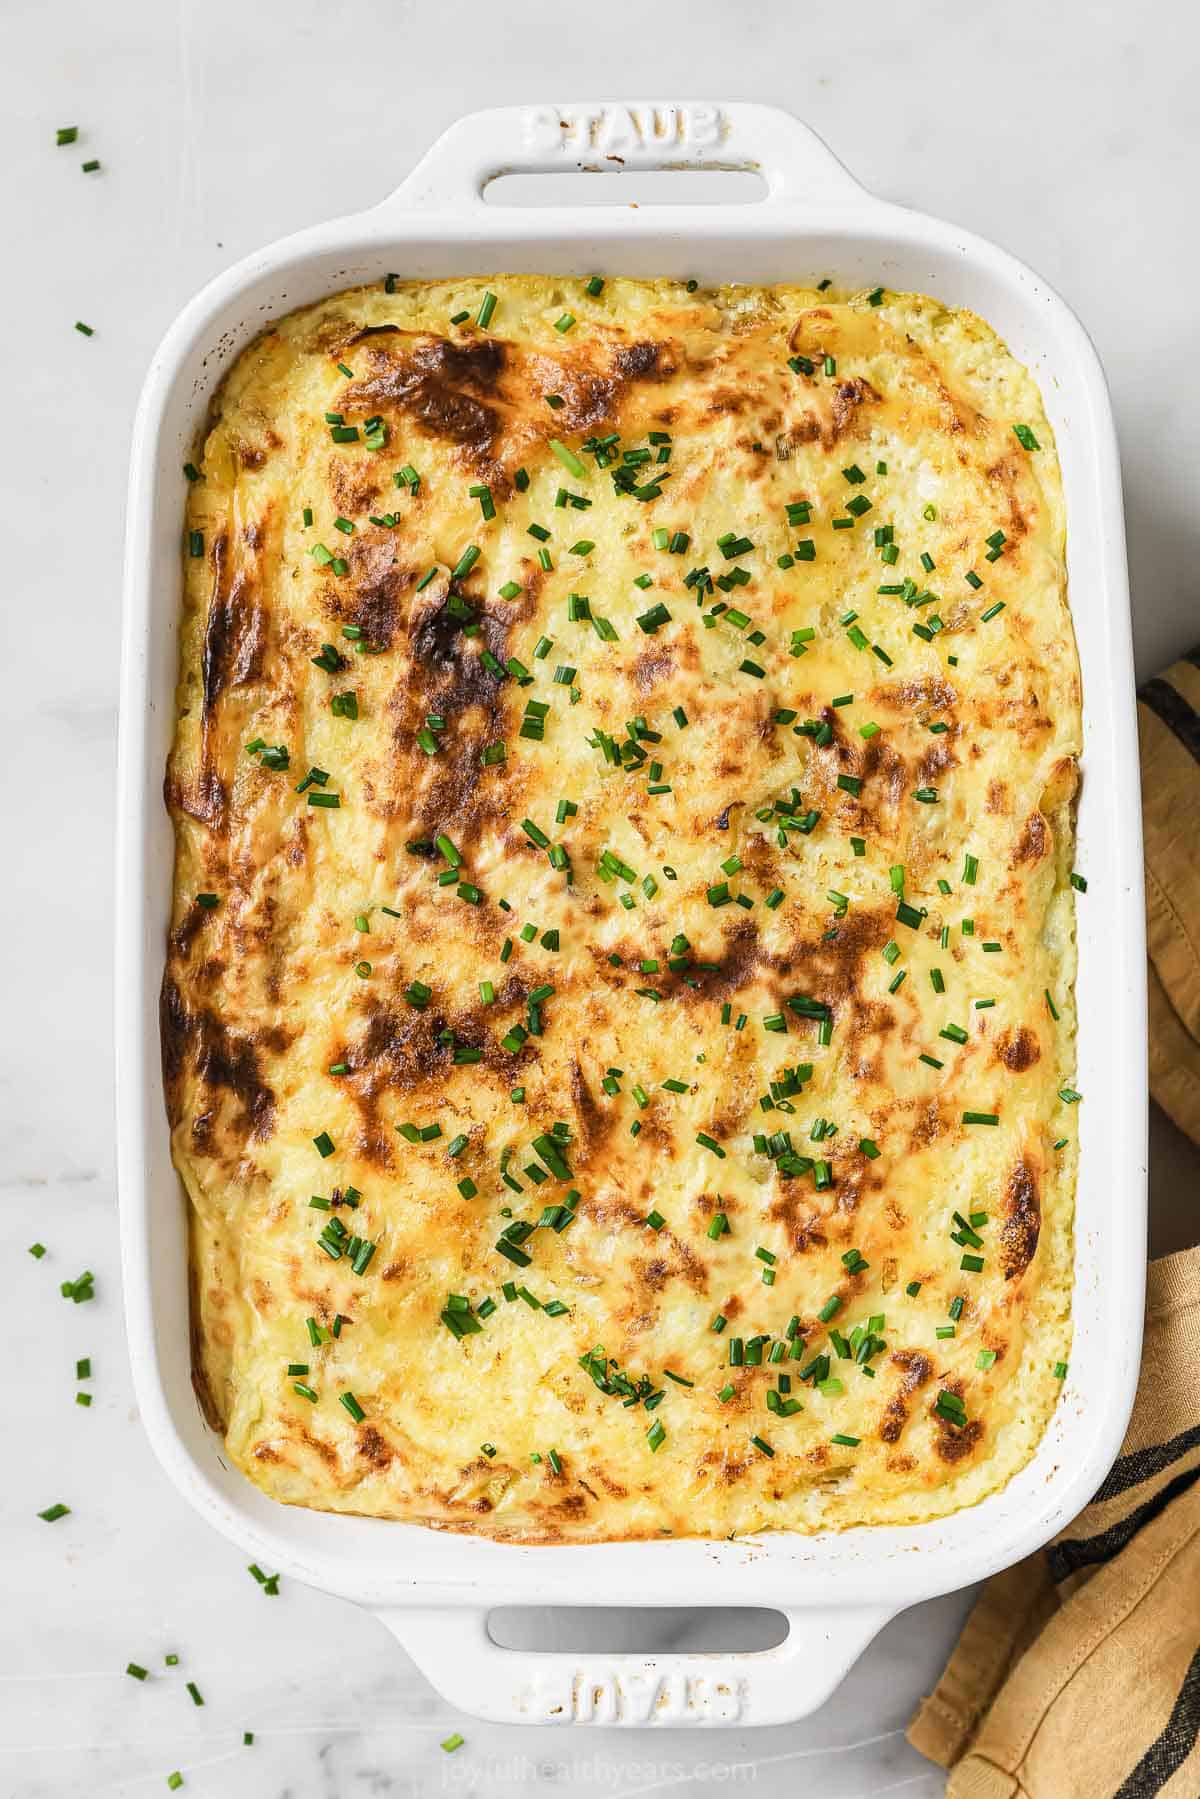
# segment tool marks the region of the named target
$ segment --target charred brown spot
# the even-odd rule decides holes
[[[947,735],[939,735],[931,746],[923,752],[917,764],[916,785],[921,786],[934,785],[945,772],[959,764]]]
[[[381,1434],[374,1426],[366,1425],[359,1428],[357,1441],[359,1453],[375,1468],[381,1470],[386,1469],[393,1461],[393,1452]]]
[[[1038,1174],[1034,1166],[1023,1155],[1010,1172],[1004,1194],[1005,1217],[1000,1234],[1003,1272],[1006,1281],[1018,1277],[1030,1266],[1038,1247],[1041,1219]]]
[[[595,1481],[607,1491],[613,1498],[624,1499],[628,1497],[628,1488],[614,1478],[599,1464],[592,1464],[589,1471]]]
[[[895,908],[854,908],[847,917],[819,937],[797,940],[778,965],[779,972],[798,987],[813,998],[831,1005],[835,1011],[845,1002],[858,1002],[868,960],[891,938]],[[885,1028],[891,1013],[883,1007],[884,1016],[875,1019],[875,1028]]]
[[[891,1363],[902,1371],[901,1392],[907,1395],[919,1389],[930,1377],[933,1371],[932,1363],[929,1357],[921,1351],[909,1349],[900,1349],[892,1353],[890,1359]]]
[[[164,977],[160,998],[160,1029],[164,1086],[172,1125],[181,1118],[181,1089],[185,1072],[192,1072],[209,1090],[229,1092],[241,1105],[233,1127],[259,1141],[270,1136],[275,1121],[275,1094],[263,1076],[259,1060],[260,1048],[280,1053],[287,1047],[287,1036],[278,1026],[249,1035],[236,1031],[208,1009],[191,1011],[169,971]]]
[[[1038,1039],[1035,1033],[1023,1024],[1013,1033],[1006,1033],[997,1046],[996,1054],[999,1061],[1013,1073],[1022,1073],[1027,1071],[1039,1061],[1041,1053]]]
[[[675,363],[669,352],[669,346],[661,342],[644,340],[618,348],[613,358],[613,373],[621,381],[627,383],[650,379],[662,379],[675,372]]]
[[[228,688],[261,679],[267,643],[267,614],[257,600],[253,582],[245,569],[230,569],[230,548],[227,534],[222,533],[213,541],[210,557],[213,574],[213,588],[206,620],[201,659],[203,705],[205,714],[210,715],[222,695]]]
[[[193,898],[171,935],[171,947],[181,961],[186,961],[190,954],[192,942],[212,915]]]
[[[357,534],[349,549],[349,576],[328,586],[322,596],[327,614],[340,623],[357,627],[372,650],[392,648],[407,619],[410,600],[420,578],[420,571],[397,560],[394,538],[387,532],[372,530]]]
[[[1018,839],[1010,865],[1015,868],[1027,863],[1037,862],[1047,854],[1050,834],[1048,822],[1040,810],[1030,814]]]
[[[436,1039],[444,1020],[436,1023],[428,1011],[411,1010],[402,1015],[383,1002],[370,998],[368,1003],[368,1019],[365,1031],[349,1043],[344,1058],[350,1064],[345,1086],[362,1114],[364,1130],[360,1151],[368,1159],[383,1167],[391,1164],[392,1134],[382,1126],[377,1108],[380,1095],[390,1091],[402,1093],[441,1076],[450,1063],[451,1051]]]
[[[945,1127],[938,1102],[931,1099],[917,1111],[910,1130],[909,1144],[912,1149],[927,1147],[936,1142],[943,1133]]]
[[[919,769],[916,778],[911,784],[906,763],[883,735],[871,738],[860,753],[850,749],[845,759],[848,764],[856,763],[865,784],[865,791],[860,800],[860,812],[879,830],[880,800],[894,810],[905,798],[909,786],[925,784],[931,777],[922,775]],[[843,804],[849,804],[848,797],[836,788],[836,774],[829,789],[829,798]]]
[[[575,1522],[585,1517],[588,1509],[588,1498],[584,1492],[573,1492],[560,1497],[548,1510],[551,1516],[555,1516],[570,1522]],[[548,1476],[552,1479],[565,1477]]]
[[[377,344],[367,351],[375,372],[347,387],[341,401],[347,415],[389,406],[404,410],[429,434],[467,449],[479,458],[491,460],[491,447],[501,428],[500,416],[489,400],[508,357],[505,344],[493,337],[459,343],[436,337],[415,337],[397,355]]]
[[[489,337],[456,341],[393,328],[364,339],[371,373],[347,387],[340,402],[347,416],[389,408],[402,411],[429,435],[455,446],[501,497],[508,497],[512,470],[531,447],[561,433],[584,433],[612,420],[633,383],[662,380],[675,371],[669,345],[657,342],[582,345],[574,354],[551,355]],[[551,393],[563,403],[553,414],[545,403]]]
[[[335,504],[341,513],[351,516],[365,512],[377,499],[381,491],[381,484],[370,463],[354,462],[340,456],[331,456],[327,465],[331,495]]]
[[[639,653],[633,665],[633,680],[639,691],[645,694],[650,692],[675,670],[675,656],[671,649],[664,648],[656,650],[647,649]]]
[[[569,1080],[570,1093],[575,1113],[577,1135],[584,1154],[584,1162],[602,1147],[613,1129],[614,1114],[602,1110],[597,1103],[577,1058],[571,1057]]]
[[[825,447],[832,448],[841,438],[849,433],[855,421],[858,411],[868,403],[879,402],[881,395],[866,378],[856,377],[849,380],[840,381],[835,385],[831,413],[831,430],[824,436]]]
[[[332,1472],[338,1470],[339,1460],[336,1448],[328,1441],[314,1434],[305,1425],[300,1425],[296,1431],[297,1438],[318,1456]]]
[[[688,993],[702,991],[706,999],[723,999],[744,987],[759,965],[760,957],[758,926],[750,918],[738,918],[724,931],[720,957],[703,959],[718,961],[716,970],[702,972],[697,977],[701,987],[697,989],[685,989]]]
[[[971,1456],[984,1434],[984,1426],[980,1419],[972,1419],[962,1426],[955,1426],[938,1413],[933,1413],[937,1431],[934,1442],[935,1452],[942,1461],[948,1464],[955,1464]]]
[[[200,766],[193,781],[185,783],[172,768],[164,781],[164,800],[168,811],[185,815],[215,830],[222,829],[227,815],[228,797],[226,789],[215,769],[210,766]]]
[[[462,622],[451,613],[448,596],[425,609],[412,625],[411,652],[424,677],[422,702],[433,694],[444,708],[458,710],[476,704],[491,705],[502,684],[502,678],[494,673],[483,660],[481,650],[485,647],[499,662],[504,663],[510,618],[485,611],[477,616],[481,634],[473,639],[463,636]]]
[[[826,1247],[827,1240],[824,1217],[806,1194],[799,1180],[785,1180],[776,1176],[779,1181],[778,1193],[768,1206],[768,1216],[785,1227],[791,1249],[798,1254],[804,1254],[813,1249]]]
[[[944,712],[957,705],[958,691],[944,679],[937,677],[922,677],[895,682],[878,684],[872,691],[871,698],[874,703],[889,706],[896,710],[917,708],[934,712]]]

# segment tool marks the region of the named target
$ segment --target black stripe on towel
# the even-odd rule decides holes
[[[1083,1567],[1102,1564],[1114,1558],[1143,1527],[1151,1522],[1177,1497],[1200,1479],[1200,1467],[1179,1475],[1152,1498],[1105,1531],[1089,1538],[1061,1540],[1047,1550],[1047,1562],[1052,1579],[1057,1583]]]
[[[1117,1790],[1114,1799],[1149,1799],[1160,1792],[1189,1757],[1200,1736],[1200,1650],[1196,1651],[1185,1676],[1166,1727]]]
[[[1119,1458],[1094,1497],[1093,1504],[1109,1500],[1161,1472],[1172,1463],[1200,1444],[1200,1423],[1161,1444],[1156,1444]]]
[[[1164,679],[1156,677],[1143,684],[1136,693],[1139,701],[1148,706],[1175,735],[1196,760],[1200,762],[1200,717],[1181,694]]]

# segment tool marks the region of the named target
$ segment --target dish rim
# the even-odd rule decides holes
[[[860,188],[805,126],[772,108],[710,103],[727,130],[715,147],[683,145],[683,163],[762,168],[769,194],[760,205],[516,209],[482,202],[487,171],[581,165],[576,145],[538,146],[529,121],[572,108],[506,108],[462,119],[379,207],[290,235],[218,275],[182,310],[151,361],[133,432],[126,542],[119,747],[116,942],[117,1151],[127,1325],[138,1405],[157,1456],[174,1483],[203,1516],[257,1559],[329,1591],[379,1608],[549,1603],[688,1605],[702,1582],[706,1604],[893,1610],[981,1579],[1038,1548],[1088,1502],[1118,1450],[1137,1385],[1145,1259],[1145,1064],[1125,1046],[1145,1044],[1145,986],[1137,745],[1119,463],[1106,383],[1091,342],[1066,303],[1014,257],[954,225],[877,200]],[[174,716],[177,576],[170,584],[163,546],[178,554],[183,420],[195,427],[222,372],[269,318],[383,273],[399,259],[406,274],[499,272],[507,250],[510,270],[564,271],[599,259],[613,272],[676,274],[701,259],[767,265],[808,257],[814,266],[888,271],[928,263],[946,286],[992,293],[1042,341],[1037,377],[1064,467],[1072,609],[1085,675],[1081,840],[1086,834],[1090,883],[1076,985],[1081,1059],[1085,1016],[1106,1026],[1107,1060],[1093,1058],[1080,1116],[1073,1310],[1086,1339],[1035,1456],[1004,1488],[960,1512],[924,1523],[745,1539],[526,1545],[279,1505],[222,1463],[220,1439],[211,1433],[206,1457],[179,1384],[178,1235],[187,1238],[175,1174],[167,1196],[161,1180],[165,1126],[155,1025],[172,867],[162,871],[162,746]],[[1098,996],[1098,943],[1105,943],[1103,1005]],[[632,111],[635,103],[597,103],[591,112]],[[668,160],[652,147],[640,161],[659,168]],[[1105,1209],[1098,1189],[1121,1196]]]

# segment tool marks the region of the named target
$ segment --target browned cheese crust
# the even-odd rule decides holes
[[[219,392],[188,495],[177,734],[165,788],[178,839],[175,896],[162,998],[163,1066],[174,1154],[191,1205],[196,1389],[239,1468],[278,1500],[537,1542],[826,1528],[933,1518],[981,1499],[1029,1461],[1051,1413],[1068,1347],[1074,1152],[1072,826],[1081,713],[1054,442],[1033,381],[980,319],[920,296],[509,277],[359,289],[287,317],[243,352]]]

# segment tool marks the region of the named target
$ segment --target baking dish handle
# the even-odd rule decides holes
[[[786,1611],[790,1631],[782,1643],[768,1650],[724,1653],[624,1653],[520,1650],[499,1646],[489,1636],[487,1608],[387,1608],[378,1613],[440,1694],[462,1712],[493,1722],[539,1724],[572,1723],[608,1726],[767,1725],[787,1723],[805,1717],[822,1705],[896,1608],[880,1607]]]
[[[628,169],[661,170],[702,169],[751,171],[762,175],[768,190],[763,204],[783,202],[814,211],[870,198],[809,126],[779,108],[748,102],[722,103],[677,101],[514,106],[478,111],[462,117],[442,135],[379,210],[436,210],[465,204],[482,206],[484,189],[492,178],[503,174]],[[626,203],[627,195],[613,192],[614,204]]]

